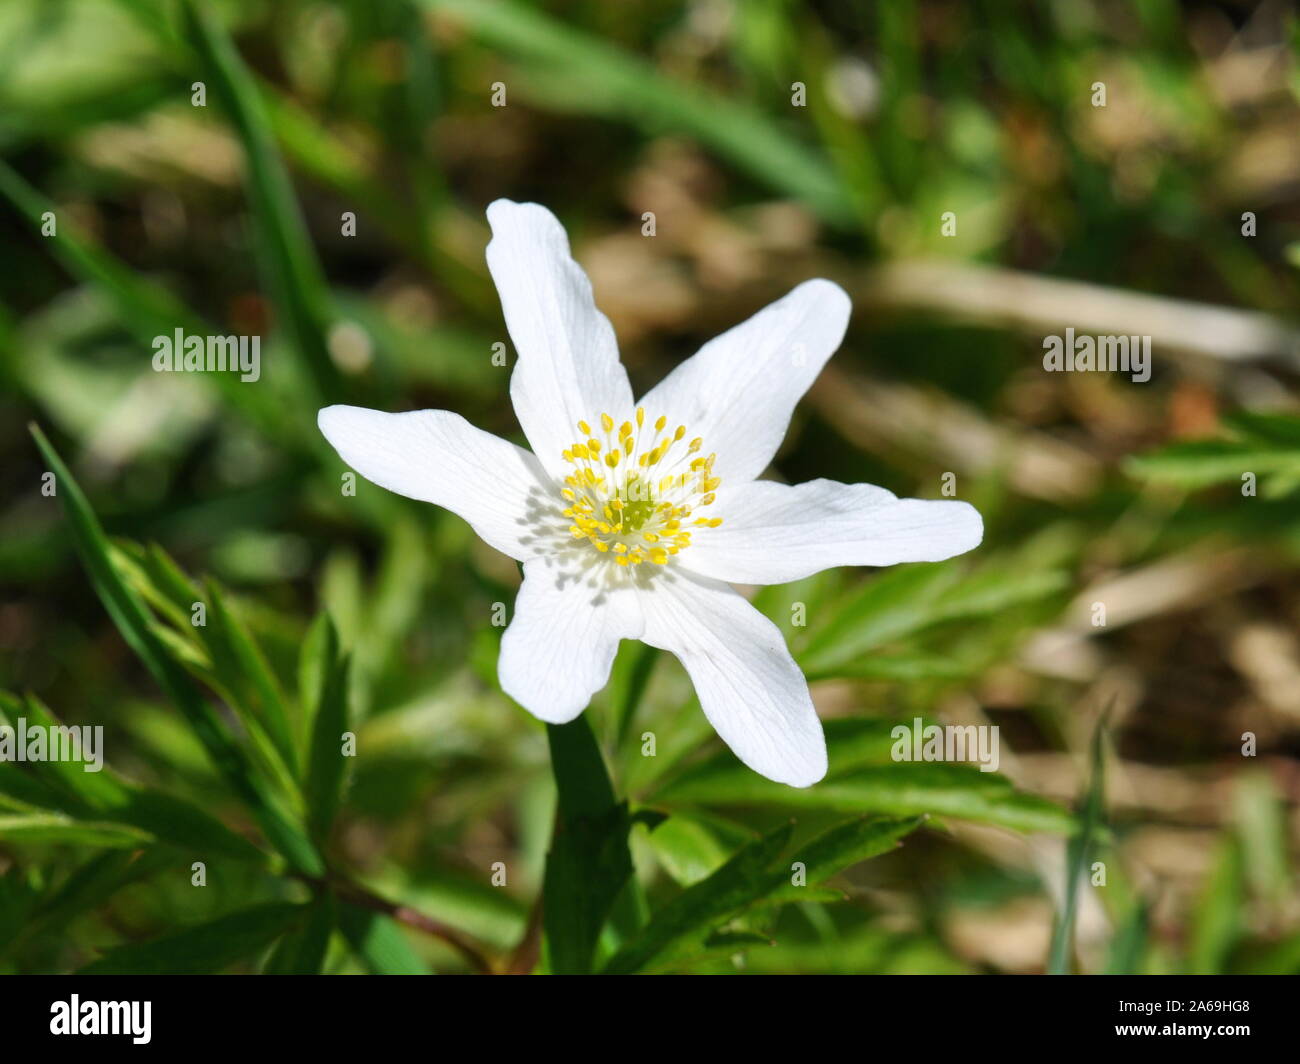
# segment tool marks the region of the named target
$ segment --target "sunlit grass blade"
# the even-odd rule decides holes
[[[251,769],[247,759],[184,669],[166,650],[151,628],[146,608],[113,567],[106,537],[85,496],[55,450],[37,427],[32,425],[32,434],[56,479],[58,496],[64,507],[74,542],[99,596],[123,636],[188,723],[227,784],[249,806],[269,840],[298,871],[317,876],[324,870],[318,854],[299,826],[293,822],[269,787]]]
[[[24,814],[0,815],[0,843],[58,843],[108,847],[139,848],[155,841],[146,833],[122,824],[81,820],[56,813],[30,813]]]

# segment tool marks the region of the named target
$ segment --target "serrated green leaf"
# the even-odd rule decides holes
[[[45,808],[82,821],[103,821],[121,824],[187,852],[201,851],[246,861],[264,862],[264,853],[202,809],[181,798],[130,783],[105,764],[96,772],[84,772],[84,760],[59,760],[40,763],[36,768],[57,789],[47,795]],[[49,729],[60,725],[60,721],[38,700],[29,696],[20,709],[30,723]],[[7,696],[0,695],[0,721],[16,713]]]
[[[846,813],[873,813],[896,816],[934,815],[1001,825],[1015,830],[1060,833],[1070,830],[1074,819],[1068,811],[1047,800],[1017,791],[1006,778],[968,766],[937,762],[923,762],[870,766],[835,775],[809,788],[797,789],[768,781],[749,771],[682,777],[654,795],[653,803],[665,805],[767,805],[790,809],[818,809]]]
[[[896,848],[903,837],[918,828],[924,821],[924,816],[899,819],[859,818],[837,826],[800,847],[791,855],[791,859],[804,865],[805,886],[794,886],[791,872],[787,869],[778,872],[769,889],[763,893],[766,900],[806,901],[808,888],[816,887],[847,868]]]
[[[785,825],[744,848],[714,873],[667,903],[654,914],[638,936],[615,954],[603,968],[604,974],[631,974],[669,960],[680,952],[698,944],[716,929],[717,925],[761,896],[765,887],[771,884],[772,864],[785,848],[792,833],[792,825]]]
[[[134,591],[127,586],[113,566],[106,537],[77,482],[38,427],[30,428],[42,453],[56,479],[58,496],[67,514],[72,537],[96,591],[122,635],[184,717],[222,776],[253,812],[270,841],[299,870],[314,877],[324,872],[320,858],[301,828],[289,817],[280,799],[251,770],[248,759],[194,685],[184,667],[169,654],[154,633],[144,605]]]

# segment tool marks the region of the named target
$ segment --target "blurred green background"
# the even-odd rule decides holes
[[[498,197],[543,202],[559,216],[616,332],[638,394],[706,340],[811,276],[835,278],[855,300],[847,340],[798,411],[774,472],[790,482],[824,476],[938,498],[947,473],[987,521],[981,548],[945,565],[828,573],[757,595],[807,672],[831,741],[831,779],[806,793],[768,784],[740,768],[712,734],[677,663],[627,643],[589,714],[619,793],[646,814],[632,831],[640,889],[605,930],[604,955],[759,834],[794,817],[799,838],[858,813],[931,817],[899,850],[839,870],[813,897],[719,913],[706,940],[650,968],[762,972],[1300,971],[1300,907],[1295,876],[1300,780],[1300,424],[1295,383],[1300,361],[1300,73],[1295,20],[1285,3],[648,2],[440,0],[178,4],[154,0],[0,1],[0,454],[0,683],[3,714],[104,726],[113,776],[0,764],[0,971],[68,971],[102,960],[143,970],[529,970],[537,959],[536,902],[555,809],[545,731],[496,686],[493,603],[512,603],[518,568],[477,541],[460,519],[361,483],[356,498],[340,494],[341,464],[315,431],[315,410],[331,400],[385,409],[452,408],[485,430],[520,439],[493,344],[508,340],[484,261],[486,204]],[[889,724],[914,718],[1001,727],[1001,773],[914,772],[889,761]],[[151,372],[150,340],[186,331],[263,335],[261,381]],[[1153,378],[1043,372],[1042,339],[1065,330],[1152,336]],[[358,756],[333,765],[311,737],[323,720],[355,730]],[[69,468],[51,499],[28,422],[38,423]],[[325,856],[326,873],[277,835],[280,807]],[[87,532],[72,476],[115,546]],[[208,627],[189,625],[189,599],[209,604]]]

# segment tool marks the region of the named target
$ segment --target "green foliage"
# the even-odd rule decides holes
[[[1243,483],[1245,474],[1252,474],[1261,481],[1260,492],[1265,498],[1277,498],[1295,492],[1300,486],[1300,417],[1240,411],[1225,417],[1226,438],[1182,440],[1152,453],[1130,459],[1129,465],[1135,475],[1185,488],[1194,489],[1226,482]]]
[[[575,972],[1300,971],[1290,793],[1300,433],[1293,388],[1297,246],[1287,169],[1246,163],[1298,118],[1297,24],[1243,52],[1228,21],[1195,24],[1164,3],[1117,22],[1091,2],[1030,19],[1013,7],[736,3],[725,25],[697,5],[550,5],[511,0],[384,0],[375,4],[14,0],[0,7],[0,206],[13,249],[0,265],[0,443],[11,493],[0,501],[0,724],[104,725],[106,761],[0,762],[0,972]],[[810,680],[827,728],[829,777],[800,791],[760,779],[720,746],[672,657],[628,643],[583,719],[544,731],[498,689],[496,605],[513,601],[516,569],[476,544],[464,522],[361,481],[351,497],[313,421],[322,403],[456,410],[487,430],[519,439],[492,346],[507,336],[483,259],[482,205],[502,195],[555,208],[617,329],[639,392],[700,343],[807,276],[837,278],[856,305],[845,345],[796,413],[773,475],[878,482],[904,496],[939,497],[946,471],[986,519],[985,543],[965,558],[871,572],[833,571],[755,593]],[[1156,332],[1152,381],[1039,373],[1041,337],[1086,318],[1099,330]],[[175,331],[263,335],[266,379],[149,372],[151,342]],[[1000,725],[1002,769],[895,760],[892,728],[917,718]],[[1111,720],[1113,820],[1103,818],[1099,731],[1089,752],[1078,711],[1115,679],[1132,698]],[[1064,888],[1047,957],[1006,954],[1004,944],[1048,931],[1038,833],[1064,843]],[[1101,909],[1103,938],[1073,949],[1084,913]],[[1083,89],[1104,75],[1111,104],[1093,109]],[[1243,769],[1238,737],[1249,728],[1262,747]],[[1084,885],[1098,853],[1107,860],[1108,886]],[[944,280],[918,286],[907,271],[922,260]],[[1079,620],[1104,594],[1111,626]],[[1242,342],[1208,367],[1190,353]],[[1091,762],[1077,811],[1061,804]],[[1258,236],[1240,235],[1242,210],[1258,212]],[[645,210],[659,214],[653,240],[637,233]],[[339,236],[340,212],[356,214],[357,237]],[[495,81],[508,85],[508,108],[488,103]]]

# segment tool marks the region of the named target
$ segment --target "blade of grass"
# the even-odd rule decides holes
[[[1079,884],[1087,874],[1097,835],[1104,826],[1104,740],[1106,723],[1110,712],[1109,706],[1095,725],[1090,751],[1090,783],[1079,812],[1078,827],[1068,842],[1063,902],[1054,925],[1047,967],[1048,974],[1068,974],[1070,967],[1074,925],[1077,913]]]
[[[656,134],[669,130],[686,132],[772,188],[804,200],[828,222],[845,228],[855,222],[855,207],[832,170],[818,153],[784,133],[768,115],[699,86],[688,86],[666,78],[648,62],[563,23],[534,8],[498,0],[420,0],[426,8],[451,14],[487,43],[537,63],[558,87],[569,87],[565,100],[620,115]],[[784,90],[779,99],[788,104]]]
[[[185,36],[204,64],[216,95],[221,101],[245,149],[248,172],[248,187],[255,227],[262,253],[265,279],[282,322],[321,403],[337,397],[340,377],[328,350],[327,333],[333,312],[324,274],[308,234],[287,173],[277,153],[260,92],[223,27],[202,0],[183,0],[180,7]]]

